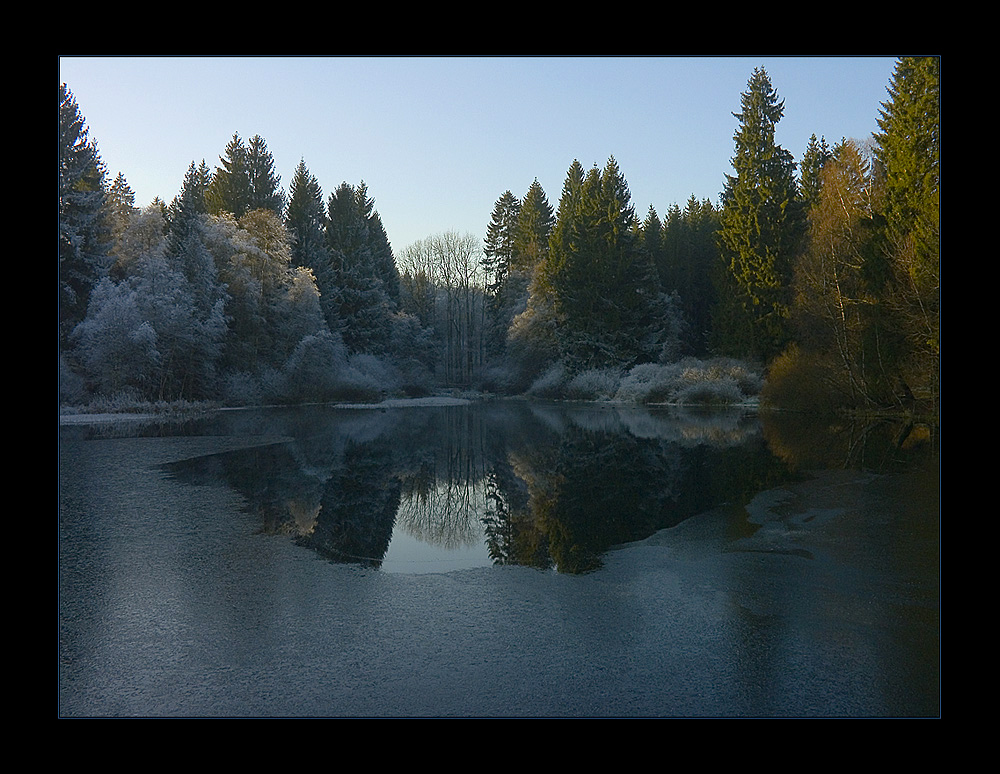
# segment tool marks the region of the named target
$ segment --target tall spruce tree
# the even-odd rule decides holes
[[[285,220],[291,242],[292,265],[312,270],[320,296],[320,303],[324,316],[331,331],[339,331],[340,323],[335,291],[337,279],[332,262],[326,235],[327,214],[321,187],[317,179],[309,171],[303,159],[297,166],[290,184],[290,194]]]
[[[255,135],[247,144],[235,133],[228,145],[213,175],[206,196],[208,211],[213,214],[229,213],[238,219],[253,209],[267,209],[281,216],[284,205],[284,196],[280,189],[280,178],[274,171],[274,160],[261,136]]]
[[[59,337],[61,345],[65,345],[72,330],[85,317],[91,288],[108,272],[112,243],[111,224],[106,206],[106,172],[95,142],[90,139],[88,130],[75,98],[64,83],[59,88],[58,220],[59,236]]]
[[[484,242],[482,265],[486,278],[486,291],[495,298],[499,295],[508,277],[514,256],[516,232],[521,203],[508,189],[500,197],[495,204]]]
[[[801,197],[807,208],[813,207],[817,202],[819,196],[820,180],[821,171],[827,162],[834,156],[825,138],[818,139],[814,133],[808,143],[800,165],[800,179],[799,188]]]
[[[660,359],[666,343],[660,338],[665,328],[664,315],[669,304],[662,296],[652,262],[640,247],[637,238],[638,226],[627,184],[612,156],[603,169],[591,168],[579,183],[579,167],[575,162],[568,174],[551,242],[549,255],[541,273],[540,291],[550,293],[558,322],[556,333],[563,361],[573,371],[589,368],[626,367],[645,359]]]
[[[535,179],[520,202],[511,270],[530,275],[545,258],[548,252],[549,240],[555,221],[553,210],[540,183]]]
[[[936,289],[939,271],[940,151],[940,60],[936,57],[905,57],[898,60],[889,89],[890,99],[883,104],[878,122],[880,132],[876,134],[876,157],[885,175],[885,216],[892,249],[899,255],[907,252],[915,283],[926,289]]]
[[[364,182],[357,188],[344,181],[329,198],[326,229],[327,245],[330,253],[334,286],[327,289],[333,293],[344,342],[352,353],[384,354],[390,343],[392,315],[395,308],[390,290],[385,282],[387,241],[383,245],[384,230],[373,237],[374,200],[369,197]]]
[[[484,242],[481,264],[485,278],[486,296],[484,306],[487,348],[492,354],[502,351],[512,312],[511,272],[514,265],[517,233],[521,204],[511,191],[507,190],[500,197],[495,204]]]
[[[247,172],[249,183],[249,196],[247,204],[247,211],[262,209],[270,211],[281,217],[285,204],[285,197],[280,187],[280,177],[275,171],[274,159],[262,137],[256,135],[250,139],[247,148]]]
[[[735,135],[734,175],[728,175],[722,198],[720,247],[726,270],[725,287],[720,288],[720,301],[724,306],[717,318],[716,345],[729,354],[769,359],[780,352],[787,342],[792,261],[800,246],[803,230],[802,209],[799,202],[793,156],[775,142],[775,127],[783,116],[784,106],[763,68],[757,68],[749,79],[747,91],[741,95],[741,111],[733,114],[740,122]]]
[[[893,364],[898,375],[901,400],[923,400],[936,404],[939,392],[940,339],[940,60],[936,57],[905,57],[898,61],[889,89],[890,99],[883,104],[875,141],[875,156],[884,179],[885,247],[881,261],[870,261],[876,269],[868,272],[869,278],[890,319],[888,326],[903,338]]]
[[[246,146],[238,134],[234,134],[220,159],[205,195],[207,211],[213,214],[229,213],[236,219],[246,213],[250,195],[250,186],[247,150]]]

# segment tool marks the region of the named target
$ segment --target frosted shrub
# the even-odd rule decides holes
[[[704,378],[690,379],[687,384],[681,387],[676,396],[676,403],[688,405],[696,404],[711,405],[723,405],[743,402],[745,397],[735,379],[727,376],[719,378]]]
[[[492,365],[485,368],[478,374],[477,388],[484,392],[505,395],[516,393],[519,382],[519,377],[510,366],[506,365]]]
[[[697,385],[718,383],[718,395],[728,395],[731,389],[728,383],[732,383],[741,394],[741,400],[757,396],[763,387],[763,377],[744,363],[728,359],[717,359],[705,362],[689,360],[682,363],[681,390],[685,391]]]
[[[528,390],[528,394],[540,398],[561,398],[567,378],[566,369],[562,363],[556,363],[550,367],[532,383]]]
[[[272,384],[275,399],[288,402],[328,401],[345,397],[357,400],[358,392],[365,393],[360,384],[363,379],[362,375],[348,366],[345,348],[340,336],[324,331],[318,334],[306,336],[297,344],[282,373],[281,378]]]
[[[226,375],[223,384],[223,402],[230,406],[245,406],[258,405],[264,401],[264,391],[261,381],[252,374],[247,372],[234,372]]]
[[[589,369],[574,376],[565,387],[565,397],[575,400],[613,400],[618,392],[622,374],[616,369]]]
[[[360,389],[362,392],[377,396],[383,396],[388,393],[393,393],[398,388],[399,376],[394,366],[388,362],[376,356],[368,354],[356,354],[349,359],[349,377],[355,389]]]
[[[622,380],[616,395],[617,400],[629,403],[656,403],[669,401],[675,392],[677,384],[678,370],[676,366],[647,363],[634,366]]]
[[[78,405],[84,402],[87,397],[86,385],[82,377],[74,371],[62,353],[59,353],[59,397],[61,405]]]

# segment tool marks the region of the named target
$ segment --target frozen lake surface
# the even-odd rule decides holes
[[[939,715],[939,478],[931,440],[891,426],[856,437],[741,414],[687,415],[673,411],[512,402],[467,405],[225,412],[179,427],[113,424],[64,426],[60,434],[59,620],[61,717],[423,717],[829,717],[934,716]]]

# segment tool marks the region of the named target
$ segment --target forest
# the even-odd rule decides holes
[[[138,207],[123,173],[111,178],[68,84],[59,89],[59,401],[64,410],[115,410],[203,403],[234,406],[379,400],[397,396],[427,396],[446,389],[576,400],[717,404],[756,402],[790,410],[877,412],[938,417],[940,374],[940,60],[935,57],[898,58],[872,137],[834,141],[814,135],[800,160],[775,142],[785,104],[762,67],[751,73],[735,120],[733,164],[718,203],[696,199],[637,214],[624,176],[613,156],[602,166],[572,162],[556,201],[535,180],[521,197],[505,190],[485,217],[486,239],[454,232],[434,234],[394,252],[368,186],[343,182],[327,195],[302,159],[285,191],[264,138],[233,136],[214,168],[192,160],[177,196]]]

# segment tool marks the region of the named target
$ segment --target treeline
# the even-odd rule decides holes
[[[764,70],[755,71],[742,98],[733,164],[736,174],[729,177],[722,196],[719,244],[721,261],[712,327],[713,342],[718,351],[757,356],[769,365],[765,399],[779,406],[819,410],[853,409],[938,413],[940,361],[940,60],[933,57],[899,59],[878,119],[879,131],[865,142],[843,139],[831,147],[813,135],[797,174],[791,155],[774,142],[774,129],[784,109]]]
[[[846,409],[936,414],[939,397],[940,339],[939,334],[940,60],[926,57],[899,59],[878,119],[879,132],[864,142],[844,138],[833,146],[813,134],[800,162],[774,140],[785,107],[763,69],[755,70],[741,99],[732,165],[718,207],[690,198],[684,211],[674,204],[662,221],[653,207],[640,223],[615,160],[586,172],[576,160],[570,168],[555,213],[535,182],[522,200],[507,191],[497,200],[484,247],[491,352],[502,352],[510,388],[560,397],[607,397],[673,400],[692,395],[693,382],[703,382],[695,392],[701,400],[730,401],[746,398],[759,368],[768,376],[762,399],[781,407],[823,411]]]
[[[63,402],[84,403],[98,395],[137,400],[220,400],[234,404],[376,398],[391,393],[416,395],[447,385],[557,397],[737,401],[757,393],[767,368],[765,398],[780,405],[817,409],[937,407],[939,356],[938,320],[939,62],[934,58],[900,59],[874,137],[864,145],[845,139],[831,147],[814,136],[800,163],[775,143],[774,130],[785,109],[763,69],[753,72],[738,115],[733,166],[718,207],[706,200],[671,206],[661,219],[652,205],[640,222],[615,158],[587,170],[574,160],[554,208],[536,179],[521,198],[506,190],[497,201],[484,239],[452,233],[430,236],[394,254],[366,185],[342,183],[327,199],[302,160],[285,194],[263,138],[233,138],[215,168],[191,163],[177,198],[139,208],[121,174],[111,184],[71,92],[60,87],[60,389]]]

